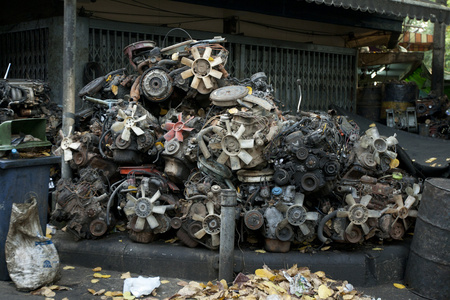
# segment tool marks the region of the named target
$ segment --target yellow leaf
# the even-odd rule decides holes
[[[435,163],[430,166],[435,167],[436,167],[436,163]]]
[[[437,159],[438,158],[432,157],[430,158],[429,159],[424,162],[426,163],[431,163]]]
[[[165,241],[165,243],[173,243],[177,241],[179,239],[176,237]]]
[[[93,279],[92,278],[91,283],[95,283],[94,284],[99,282],[99,279]]]
[[[162,284],[166,284],[171,282],[167,280],[166,280],[161,280],[160,283]]]
[[[57,285],[53,285],[48,288],[52,290],[59,289],[59,286]]]
[[[120,278],[120,279],[124,279],[131,278],[131,276],[130,272],[125,272],[127,273],[123,273]]]
[[[255,275],[259,276],[260,277],[270,279],[274,277],[275,275],[269,271],[265,269],[258,269],[255,271]]]
[[[321,271],[318,271],[313,274],[315,274],[320,278],[326,277],[325,276],[325,272]]]
[[[97,267],[93,269],[92,270],[92,271],[97,272],[101,271],[103,269],[101,267]]]
[[[381,248],[375,247],[377,248],[372,248],[373,251],[382,251],[385,249]]]
[[[318,292],[319,298],[325,299],[333,295],[333,290],[329,289],[327,286],[322,284],[322,285],[319,286]]]
[[[395,285],[393,286],[399,289],[403,289],[406,288],[404,285],[397,283],[392,284]]]
[[[331,246],[326,246],[322,248],[321,247],[321,251],[325,251],[331,248]]]
[[[112,292],[111,291],[108,291],[103,295],[107,297],[112,297]]]
[[[70,300],[66,297],[61,300]]]
[[[266,251],[261,249],[257,249],[259,250],[255,250],[255,252],[260,253],[266,253]]]
[[[99,273],[95,273],[94,272],[93,277],[98,278],[109,278],[112,276],[110,275],[106,275]]]
[[[354,295],[348,294],[347,295],[343,295],[343,299],[345,300],[349,300],[354,298]]]
[[[224,289],[225,290],[229,289],[228,288],[227,282],[223,279],[219,281],[221,282],[220,283],[223,285]]]
[[[118,91],[118,86],[114,85],[112,85],[111,88],[112,93],[115,95],[117,95]]]
[[[56,294],[55,292],[50,289],[46,289],[43,295],[46,297],[51,298],[55,296]]]
[[[131,295],[131,292],[129,291],[125,292],[123,295],[124,299],[128,300],[132,300],[135,299],[135,296]]]
[[[94,295],[96,291],[92,289],[88,289],[89,292]]]
[[[119,291],[113,291],[112,294],[113,297],[118,296],[123,296],[123,293]]]
[[[71,266],[66,266],[62,269],[67,270],[72,270],[76,268],[72,266]]]
[[[390,168],[393,169],[398,167],[400,163],[398,159],[391,159],[391,161],[389,165]]]
[[[105,293],[105,289],[102,289],[94,293],[94,295],[103,295],[101,294]]]

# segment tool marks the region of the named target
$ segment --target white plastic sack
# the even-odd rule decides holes
[[[26,291],[33,290],[57,280],[59,275],[60,262],[56,248],[50,239],[43,236],[42,229],[40,225],[36,200],[34,198],[32,203],[13,203],[12,208],[9,229],[5,245],[5,250],[6,262],[10,277],[15,284],[17,289]]]
[[[160,285],[160,277],[153,277],[147,278],[140,276],[137,278],[129,278],[125,279],[124,284],[123,293],[125,294],[127,292],[131,292],[133,296],[138,297],[151,294],[153,290],[159,287]]]

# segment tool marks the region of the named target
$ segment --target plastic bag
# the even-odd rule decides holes
[[[144,295],[148,295],[152,293],[152,291],[160,286],[160,277],[153,277],[147,278],[140,276],[137,278],[129,278],[125,279],[124,284],[123,293],[130,292],[136,297],[139,297]]]
[[[12,208],[9,229],[5,245],[5,250],[6,262],[10,277],[15,284],[17,289],[26,291],[33,290],[57,280],[59,275],[60,263],[58,254],[55,246],[52,241],[44,236],[40,225],[36,200],[34,198],[31,203],[13,203]]]

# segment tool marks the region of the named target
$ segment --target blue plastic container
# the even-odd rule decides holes
[[[11,211],[13,203],[22,203],[27,202],[30,198],[35,197],[37,201],[39,213],[39,218],[45,235],[47,221],[49,182],[51,165],[60,164],[61,158],[58,156],[27,159],[6,160],[0,159],[0,280],[10,280],[6,265],[5,254],[5,244],[9,227]]]

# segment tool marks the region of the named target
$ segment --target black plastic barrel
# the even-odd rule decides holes
[[[415,101],[418,97],[419,91],[416,83],[412,82],[389,82],[384,84],[384,90],[382,99],[381,104],[381,119],[386,119],[386,109],[392,109],[397,110],[406,111],[407,107],[415,107]]]
[[[414,235],[406,268],[405,279],[409,286],[418,294],[430,299],[449,299],[450,295],[450,179],[438,178],[432,178],[425,181],[424,191],[420,205],[415,227]]]
[[[357,93],[357,104],[356,108],[357,114],[364,117],[376,122],[380,121],[381,104],[382,94],[382,90],[381,86],[374,86],[370,87],[362,87],[358,88]]]

